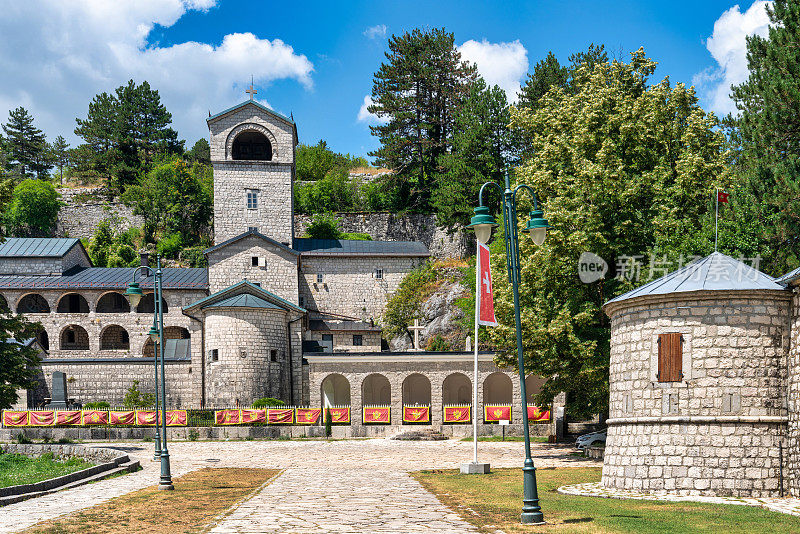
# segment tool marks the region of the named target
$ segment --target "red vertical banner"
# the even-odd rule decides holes
[[[267,423],[266,409],[241,409],[241,415],[242,423],[246,424],[259,423]]]
[[[293,408],[268,408],[267,411],[267,422],[270,424],[293,424],[293,415],[294,411]]]
[[[536,406],[527,406],[528,418],[529,422],[549,421],[550,417],[550,410],[541,408]]]
[[[321,409],[301,408],[295,408],[295,415],[297,424],[309,424],[307,425],[315,424],[319,419],[321,413]]]
[[[74,411],[58,411],[55,413],[56,417],[56,425],[72,426],[81,424],[81,412],[76,410]]]
[[[496,326],[498,325],[495,315],[493,299],[493,291],[490,260],[490,252],[488,247],[484,244],[477,242],[477,251],[476,268],[478,272],[479,287],[476,290],[476,298],[478,298],[478,307],[479,311],[478,324],[488,326]]]
[[[108,424],[108,411],[94,410],[86,410],[82,412],[82,424],[87,426],[96,425],[104,425]]]
[[[55,415],[53,411],[29,411],[29,426],[53,426],[55,423]]]

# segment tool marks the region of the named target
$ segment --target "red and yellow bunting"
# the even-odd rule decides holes
[[[446,406],[444,409],[444,423],[467,423],[471,422],[471,406]]]
[[[139,426],[156,426],[157,419],[156,410],[136,410],[136,424]]]
[[[365,407],[363,410],[363,424],[390,424],[390,407]]]
[[[3,413],[3,425],[7,427],[23,427],[28,425],[29,419],[29,412],[25,411],[14,411],[4,410]]]
[[[266,409],[241,409],[241,420],[243,424],[267,423],[267,413]]]
[[[348,424],[351,422],[350,413],[350,407],[345,407],[343,408],[327,408],[326,412],[330,415],[331,423],[336,424]]]
[[[403,406],[403,422],[414,423],[430,423],[430,406]]]
[[[59,411],[55,412],[55,425],[72,426],[76,426],[81,424],[81,412],[76,410],[72,411]]]
[[[166,422],[167,426],[187,426],[188,420],[187,410],[167,410],[167,420]]]
[[[307,424],[309,425],[317,423],[319,419],[321,413],[321,409],[301,408],[297,408],[295,411],[296,424]]]
[[[108,424],[108,412],[99,410],[86,410],[82,412],[82,424],[86,426],[100,425],[104,425]]]
[[[484,420],[487,422],[495,422],[503,420],[511,420],[511,405],[488,405],[484,407]]]
[[[29,411],[29,426],[38,426],[36,427],[53,426],[55,423],[55,415],[53,411]]]
[[[527,409],[529,422],[550,421],[550,410],[541,408],[536,406],[528,406]]]
[[[132,410],[127,411],[109,411],[109,425],[136,425],[136,412]]]
[[[215,411],[215,421],[217,425],[235,425],[241,423],[241,411],[237,409],[229,409],[227,410],[223,410]]]
[[[291,408],[269,408],[267,411],[267,420],[269,424],[292,424],[293,420],[294,410]]]

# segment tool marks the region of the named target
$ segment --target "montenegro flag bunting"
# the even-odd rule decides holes
[[[29,426],[53,426],[55,423],[55,415],[53,411],[31,411],[29,417]]]
[[[7,427],[23,427],[28,425],[29,417],[29,412],[25,411],[15,411],[3,410],[3,425]]]
[[[293,414],[294,410],[291,408],[271,408],[267,410],[267,419],[269,424],[293,424]]]
[[[444,423],[469,423],[471,420],[471,406],[446,406],[444,409]]]
[[[330,408],[326,409],[327,413],[330,413],[331,423],[336,424],[349,424],[351,420],[350,419],[350,407],[344,407],[342,408]]]
[[[364,407],[363,412],[363,424],[390,424],[390,407]]]
[[[410,423],[430,423],[430,406],[403,406],[403,421]]]
[[[267,423],[266,409],[242,409],[241,412],[242,423],[246,424],[263,423]]]
[[[487,422],[495,422],[503,420],[511,420],[511,405],[488,405],[484,407],[484,420]]]
[[[82,412],[82,424],[86,426],[100,425],[104,425],[108,424],[108,412],[99,410],[86,410]]]
[[[527,406],[528,418],[529,422],[548,421],[550,420],[550,410],[541,408],[536,406]]]
[[[156,411],[152,410],[136,410],[136,424],[139,426],[156,426],[157,418]]]
[[[136,425],[136,412],[132,410],[128,411],[109,411],[109,423],[112,425]]]
[[[55,411],[56,425],[72,426],[81,424],[81,412],[76,410],[74,411]]]
[[[215,411],[215,423],[218,425],[231,425],[240,424],[241,420],[241,411],[237,409],[230,409],[224,410]]]
[[[167,410],[167,426],[186,426],[188,421],[188,416],[186,410]]]
[[[307,425],[315,424],[319,419],[321,413],[321,409],[301,408],[296,408],[295,413],[296,423],[299,424],[309,424]]]

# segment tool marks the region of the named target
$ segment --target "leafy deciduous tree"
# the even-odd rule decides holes
[[[27,236],[36,237],[49,235],[55,224],[57,215],[62,204],[60,196],[51,183],[40,180],[25,179],[14,188],[11,200],[3,217],[3,221],[11,235],[19,237]]]

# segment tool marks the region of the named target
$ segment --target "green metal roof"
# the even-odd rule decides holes
[[[402,256],[427,257],[431,254],[423,243],[414,241],[373,241],[329,239],[294,238],[293,248],[300,252],[302,256]]]
[[[235,295],[233,296],[206,306],[206,308],[236,307],[251,308],[259,308],[283,310],[281,307],[271,303],[259,297],[247,293]]]
[[[40,257],[61,258],[76,245],[80,245],[80,240],[76,238],[8,238],[2,243],[0,243],[0,257]]]
[[[282,309],[298,312],[304,314],[308,312],[304,309],[246,280],[243,280],[217,292],[201,299],[183,308],[184,312],[185,311],[197,308],[202,309],[237,295],[250,294],[274,304]]]
[[[207,124],[226,114],[236,110],[249,104],[255,106],[261,110],[291,125],[296,127],[295,121],[263,105],[254,100],[247,100],[245,101],[207,118]]]

